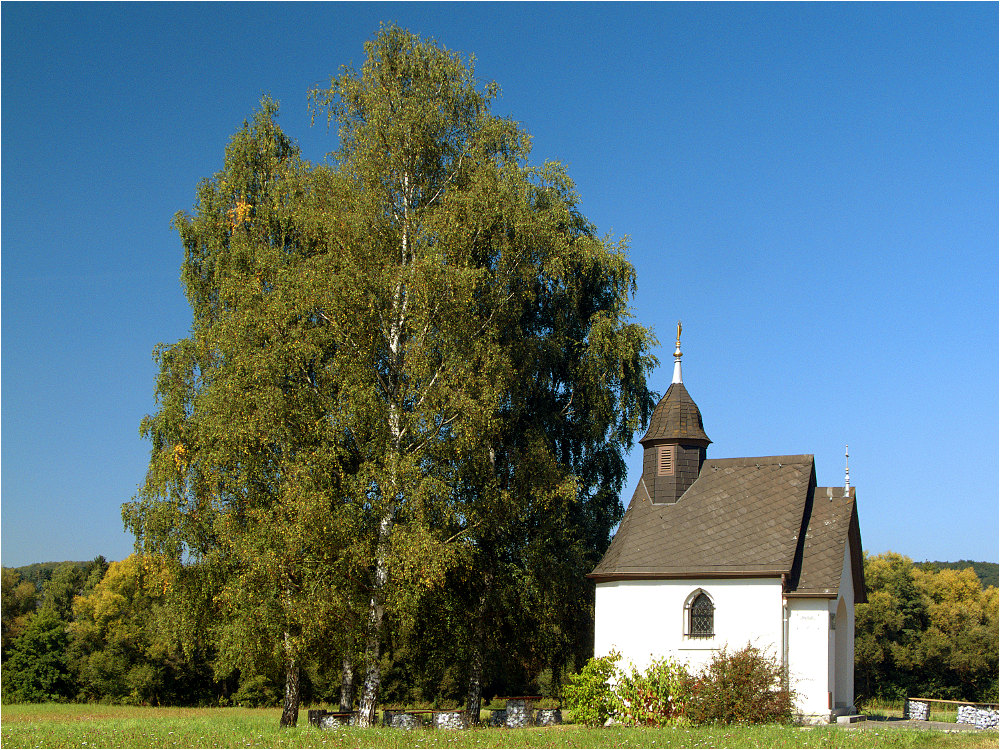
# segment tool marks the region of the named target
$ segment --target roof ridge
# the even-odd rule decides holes
[[[814,454],[792,454],[790,455],[744,457],[716,458],[706,458],[705,463],[707,465],[720,464],[732,466],[741,466],[759,464],[793,464],[812,463],[814,460]]]

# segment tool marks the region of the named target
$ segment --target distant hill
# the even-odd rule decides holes
[[[998,563],[961,560],[956,562],[928,561],[917,564],[934,569],[953,569],[962,570],[971,567],[982,582],[983,588],[990,586],[1000,586],[1000,567]],[[22,580],[30,580],[40,592],[43,584],[50,579],[55,569],[67,562],[43,562],[15,568],[20,575]],[[91,561],[66,561],[71,564],[84,568],[90,565]]]
[[[984,588],[990,586],[1000,586],[1000,564],[996,563],[961,560],[956,562],[948,562],[930,561],[920,564],[927,566],[933,566],[939,569],[950,569],[963,570],[971,567],[974,571],[981,581]]]
[[[50,562],[36,563],[25,566],[14,568],[20,575],[21,580],[31,581],[35,585],[36,589],[40,592],[45,581],[49,580],[52,576],[54,571],[62,565],[69,564],[76,566],[83,569],[90,565],[90,561],[66,561],[64,562]]]

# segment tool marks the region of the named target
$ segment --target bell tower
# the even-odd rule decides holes
[[[706,456],[706,449],[711,442],[704,430],[700,411],[682,382],[680,341],[682,326],[678,321],[674,366],[672,383],[653,411],[648,432],[638,441],[643,447],[643,480],[654,504],[671,504],[676,502],[697,478]]]

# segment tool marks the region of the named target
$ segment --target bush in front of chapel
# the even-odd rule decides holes
[[[629,672],[619,672],[614,690],[615,700],[614,718],[622,724],[641,726],[646,725],[663,726],[667,724],[687,723],[687,712],[696,680],[683,663],[669,658],[654,660],[643,673],[633,666]]]
[[[787,687],[780,661],[750,644],[731,654],[724,648],[714,655],[710,663],[694,674],[683,664],[671,659],[654,660],[642,673],[633,666],[628,672],[617,668],[618,653],[591,659],[578,674],[570,676],[563,690],[564,703],[579,723],[600,724],[608,718],[625,725],[710,724],[754,724],[791,722],[793,717],[794,693]]]
[[[741,724],[790,723],[793,717],[794,693],[787,687],[780,662],[757,647],[749,645],[730,654],[725,648],[713,655],[712,660],[695,678],[685,712],[686,717],[694,724]]]

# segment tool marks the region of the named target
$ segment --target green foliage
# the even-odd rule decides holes
[[[635,726],[786,723],[792,720],[794,697],[785,684],[780,662],[750,644],[732,654],[723,649],[715,653],[710,663],[694,674],[687,666],[670,659],[653,660],[643,672],[633,665],[624,671],[616,665],[621,656],[616,652],[591,659],[578,674],[571,675],[563,689],[564,698],[576,721],[589,724],[602,724],[611,716],[620,723]]]
[[[1000,645],[1000,626],[998,622],[998,594],[995,586],[984,589],[974,570],[915,566],[909,558],[890,552],[875,556],[865,556],[865,574],[869,602],[856,606],[855,649],[855,689],[859,700],[874,698],[897,699],[915,695],[947,699],[993,702],[997,700],[998,649]]]
[[[64,700],[72,696],[71,678],[66,662],[65,652],[68,641],[65,624],[54,609],[43,609],[32,615],[23,632],[11,645],[9,657],[3,667],[2,689],[4,702],[39,702]]]
[[[18,570],[4,567],[2,571],[2,660],[6,661],[8,653],[8,647],[24,630],[36,606],[36,586],[29,581],[22,580]]]
[[[684,714],[693,724],[751,724],[791,722],[794,703],[794,696],[785,683],[783,670],[777,658],[762,652],[759,648],[749,645],[730,654],[724,649],[714,653],[709,664],[690,681],[685,681],[690,687],[690,698],[683,697],[681,702],[686,702]]]
[[[623,723],[636,726],[652,725],[663,726],[669,723],[684,722],[688,716],[689,704],[694,694],[694,681],[686,666],[671,659],[655,659],[642,673],[633,665],[630,670],[619,672],[614,691],[616,698],[615,718]]]
[[[88,567],[91,563],[86,561],[63,561],[59,562],[51,561],[46,562],[35,563],[19,567],[15,569],[19,574],[22,580],[31,582],[39,593],[41,592],[45,582],[51,579],[56,569],[69,565],[76,566],[82,568]]]
[[[280,702],[280,691],[273,681],[262,675],[257,675],[241,680],[239,688],[232,698],[232,705],[253,708],[277,706]]]
[[[616,665],[621,656],[617,651],[608,655],[590,658],[578,673],[569,675],[562,688],[562,692],[564,703],[576,722],[595,726],[604,724],[615,712],[617,700],[610,684],[618,672]]]
[[[72,619],[73,598],[93,588],[102,578],[108,566],[103,556],[99,556],[89,563],[68,562],[59,564],[52,572],[51,576],[42,584],[39,609],[52,609],[63,620],[68,621]]]

